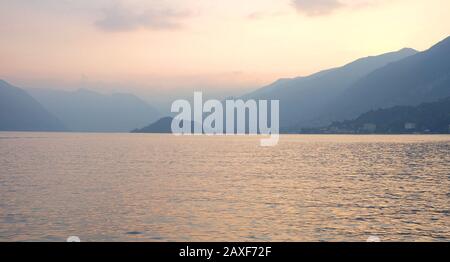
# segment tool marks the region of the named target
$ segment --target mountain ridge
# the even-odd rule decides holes
[[[264,99],[268,100],[275,99],[280,100],[280,127],[285,128],[302,121],[309,121],[317,117],[316,112],[353,84],[359,79],[374,70],[417,53],[418,52],[410,48],[404,48],[397,51],[374,56],[369,56],[358,59],[343,66],[320,71],[320,72],[307,76],[303,76],[290,79],[280,79],[269,85],[241,97],[243,100],[252,99]]]
[[[387,65],[372,72],[359,80],[327,106],[322,112],[322,117],[328,121],[332,121],[350,119],[364,112],[374,109],[390,107],[398,105],[417,105],[424,102],[432,102],[450,96],[450,36],[424,51]],[[328,113],[328,117],[324,115]]]
[[[29,89],[30,94],[50,111],[57,116],[73,131],[86,132],[127,132],[132,129],[137,127],[142,126],[159,118],[159,112],[153,107],[143,100],[132,94],[124,93],[102,94],[85,88],[81,88],[74,91],[68,91],[49,89]]]
[[[37,101],[24,90],[13,85],[4,80],[0,79],[0,131],[67,131],[67,129],[59,119],[49,112]]]

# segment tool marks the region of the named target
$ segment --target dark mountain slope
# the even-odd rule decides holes
[[[300,77],[293,79],[281,79],[270,85],[260,89],[243,97],[243,99],[276,99],[280,100],[280,123],[281,127],[287,127],[300,122],[302,123],[313,124],[313,120],[317,119],[320,115],[322,109],[334,99],[360,79],[373,71],[390,63],[418,53],[414,50],[405,48],[399,51],[371,57],[362,58],[355,61],[342,67],[328,70],[317,73],[307,77]]]
[[[155,122],[143,128],[133,130],[131,133],[172,133],[172,131],[171,127],[173,118],[171,117],[163,117]],[[194,126],[197,125],[201,125],[196,123],[198,122],[191,121],[190,123],[191,127],[191,133],[195,132],[194,131]],[[190,122],[185,122],[188,123]]]
[[[376,133],[412,133],[416,132],[425,133],[450,133],[450,97],[436,102],[419,104],[419,106],[397,106],[385,109],[374,110],[363,114],[354,120],[333,123],[327,130],[345,132],[345,131],[358,133],[362,133],[370,131]],[[368,127],[372,129],[368,131]]]
[[[347,90],[321,112],[321,118],[325,121],[350,119],[364,112],[374,109],[390,107],[398,105],[417,105],[424,102],[435,101],[450,96],[450,37],[449,37],[428,50],[390,64],[375,71],[364,77]]]
[[[19,88],[15,87],[0,79],[0,131],[65,131],[66,129],[64,125],[53,115],[49,112],[26,92]]]

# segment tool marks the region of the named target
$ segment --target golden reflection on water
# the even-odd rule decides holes
[[[239,136],[183,136],[139,134],[0,133],[0,241],[64,241],[68,236],[75,235],[87,241],[364,241],[371,235],[380,237],[382,241],[450,241],[450,164],[450,136],[374,136],[290,135],[282,136],[278,147],[259,147],[259,137]]]

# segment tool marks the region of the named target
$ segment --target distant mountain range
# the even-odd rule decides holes
[[[7,81],[0,80],[0,131],[66,131],[67,129],[61,121],[51,113],[47,111],[44,107],[26,92],[19,88],[13,86],[6,82]]]
[[[450,37],[421,53],[407,48],[391,53],[359,59],[342,67],[326,70],[309,76],[290,79],[281,79],[272,84],[240,97],[244,100],[251,99],[280,100],[280,126],[282,132],[295,133],[306,128],[329,126],[332,122],[350,120],[370,111],[397,106],[416,106],[422,103],[433,102],[450,96]],[[28,89],[28,93],[3,81],[0,81],[0,130],[49,131],[61,131],[65,130],[85,132],[127,132],[131,130],[138,132],[170,132],[170,118],[163,118],[155,122],[159,117],[158,111],[144,101],[130,94],[121,94],[105,95],[83,89],[72,92],[43,89]]]
[[[146,124],[159,118],[159,112],[144,101],[131,94],[120,94],[104,95],[89,90],[83,89],[72,92],[47,89],[31,89],[25,90],[14,86],[0,79],[0,131],[65,131],[88,132],[127,132],[132,129]]]
[[[338,120],[352,119],[362,113],[372,110],[401,105],[417,105],[421,103],[436,101],[450,96],[450,37],[449,37],[426,51],[421,52],[396,62],[386,65],[363,77],[337,97],[320,111],[321,120],[328,122]]]
[[[340,122],[336,122],[325,128],[311,129],[303,130],[303,133],[379,133],[383,134],[422,133],[450,133],[450,98],[446,98],[435,102],[421,104],[417,106],[397,106],[385,109],[373,110],[363,114],[354,120],[349,120]]]
[[[406,48],[391,53],[359,59],[342,67],[327,70],[305,77],[299,77],[292,79],[281,79],[268,86],[261,88],[240,98],[244,100],[252,99],[259,100],[280,100],[280,125],[282,133],[297,133],[303,129],[327,126],[333,122],[353,119],[367,111],[396,106],[413,106],[421,103],[436,101],[450,96],[450,36],[424,52],[418,52],[412,49]]]
[[[76,91],[63,91],[48,89],[28,89],[27,91],[50,112],[59,118],[67,127],[70,131],[87,132],[127,132],[132,129],[152,122],[159,118],[159,112],[154,108],[144,101],[131,94],[118,94],[106,95],[84,89],[80,89]]]
[[[297,124],[312,125],[321,125],[321,122],[315,123],[315,120],[323,114],[323,109],[337,97],[352,86],[360,79],[370,73],[388,64],[408,57],[417,53],[415,50],[406,48],[399,51],[371,57],[362,58],[357,60],[342,67],[327,70],[305,77],[299,77],[292,79],[281,79],[270,85],[262,88],[242,97],[244,100],[251,99],[264,99],[268,100],[275,99],[280,100],[280,125],[283,129]]]
[[[397,52],[385,54],[380,56],[363,58],[340,68],[324,71],[310,76],[287,80],[280,80],[269,86],[258,90],[243,97],[258,99],[280,99],[280,122],[282,129],[286,132],[296,132],[302,128],[311,127],[326,126],[332,122],[352,119],[365,112],[371,110],[399,105],[417,105],[424,102],[435,101],[450,96],[450,37],[423,52],[417,52],[411,49],[403,49]]]

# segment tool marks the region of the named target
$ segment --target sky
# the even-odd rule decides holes
[[[0,77],[17,85],[32,87],[69,88],[88,87],[117,91],[138,90],[153,94],[195,89],[227,90],[231,92],[263,86],[281,78],[307,75],[324,69],[343,65],[358,58],[398,50],[407,46],[422,51],[450,35],[450,1],[446,0],[230,0],[223,1],[197,0],[0,0]]]

